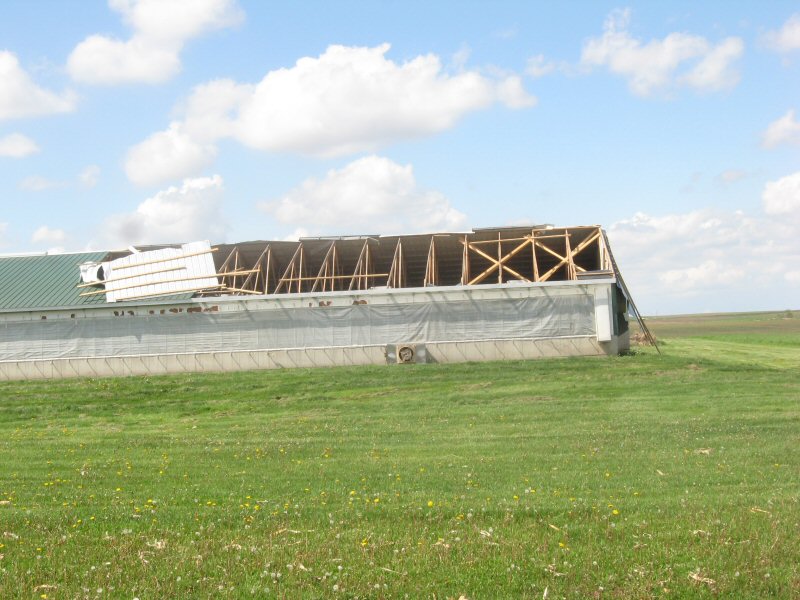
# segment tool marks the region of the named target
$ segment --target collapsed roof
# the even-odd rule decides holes
[[[111,268],[123,261],[128,269],[134,260],[148,267],[93,283],[106,288],[83,293],[94,295],[106,292],[109,302],[127,298],[119,292],[122,277],[129,299],[172,295],[178,289],[202,296],[219,295],[265,295],[287,293],[321,293],[333,291],[485,284],[492,283],[564,281],[612,275],[607,246],[599,226],[560,228],[542,226],[481,229],[466,233],[440,233],[393,236],[348,236],[303,238],[298,241],[255,241],[218,245],[199,252],[193,247],[163,259],[156,256],[163,249],[154,248],[136,255],[109,255]],[[205,274],[175,267],[182,256],[193,257],[203,253],[213,254],[216,270],[210,282]],[[164,286],[168,281],[182,288]],[[112,273],[120,273],[118,265]]]

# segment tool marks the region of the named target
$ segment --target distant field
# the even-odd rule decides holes
[[[788,310],[777,312],[741,313],[726,313],[695,315],[684,315],[664,317],[652,317],[646,318],[646,323],[658,336],[671,337],[692,337],[709,335],[742,334],[770,335],[775,334],[800,334],[800,310]]]
[[[767,313],[649,319],[664,355],[643,347],[629,356],[525,362],[323,369],[49,382],[0,383],[0,598],[180,598],[184,597],[501,598],[799,597],[800,585],[800,314]]]

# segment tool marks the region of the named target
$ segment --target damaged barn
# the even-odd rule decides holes
[[[211,246],[208,242],[132,248],[122,251],[70,254],[0,257],[0,379],[116,375],[407,362],[451,362],[621,353],[628,349],[627,312],[635,309],[616,266],[605,234],[599,226],[558,228],[538,226],[478,229],[468,232],[389,236],[354,236],[307,238],[296,241],[257,241]]]

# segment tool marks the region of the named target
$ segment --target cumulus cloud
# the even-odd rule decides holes
[[[181,65],[180,54],[185,44],[191,39],[209,31],[229,27],[242,22],[243,14],[235,0],[109,0],[109,6],[122,15],[123,21],[133,30],[129,40],[121,40],[97,34],[89,36],[74,48],[67,61],[67,70],[74,80],[90,84],[109,85],[129,83],[158,83],[168,80],[180,71]]]
[[[16,56],[8,51],[0,51],[0,116],[0,120],[29,117],[69,112],[75,109],[77,98],[73,92],[67,91],[59,94],[42,88],[36,85],[20,65]]]
[[[128,178],[137,183],[154,183],[194,173],[211,162],[216,152],[214,144],[222,138],[232,138],[249,147],[271,152],[292,152],[311,156],[332,157],[368,151],[396,141],[434,134],[451,128],[466,115],[498,103],[516,109],[534,105],[536,100],[524,90],[519,75],[489,76],[463,69],[451,74],[444,70],[438,56],[430,54],[419,56],[400,64],[388,58],[389,43],[374,48],[331,46],[320,56],[302,58],[292,67],[271,71],[255,85],[219,80],[197,87],[181,108],[182,118],[171,123],[168,129],[154,134],[130,150],[126,163]]]
[[[800,219],[787,219],[784,214],[771,214],[765,197],[763,214],[704,209],[682,213],[659,215],[640,213],[611,225],[608,232],[615,255],[640,309],[646,313],[652,313],[653,307],[666,307],[669,312],[696,311],[701,307],[713,310],[752,310],[756,308],[781,308],[779,298],[792,299],[792,288],[800,283],[793,275],[800,263],[800,247],[796,241],[800,235]]]
[[[787,20],[779,30],[767,32],[764,36],[764,40],[767,46],[779,52],[785,53],[795,50],[800,49],[800,13],[795,13]]]
[[[96,186],[101,172],[100,167],[96,165],[89,165],[80,172],[78,176],[78,181],[83,188],[92,188]]]
[[[785,215],[796,218],[800,222],[800,171],[791,175],[786,176],[776,181],[767,183],[763,192],[762,197],[765,212],[770,215]]]
[[[61,244],[66,240],[67,236],[64,230],[43,225],[35,230],[31,238],[31,242],[35,244],[45,244],[50,245],[57,244]]]
[[[612,72],[627,79],[632,92],[641,96],[647,96],[685,86],[701,91],[715,91],[734,87],[739,82],[739,75],[734,66],[735,61],[743,55],[744,45],[739,37],[728,37],[715,45],[703,37],[679,32],[671,33],[662,39],[655,39],[645,43],[629,34],[630,9],[613,11],[605,21],[603,35],[586,41],[582,50],[581,65],[585,67],[606,67]]]
[[[374,48],[331,46],[320,57],[299,59],[293,68],[271,71],[259,83],[241,107],[235,133],[242,142],[252,147],[266,150],[293,151],[311,155],[335,156],[373,149],[384,143],[439,132],[450,128],[467,113],[485,108],[498,101],[513,107],[531,105],[535,101],[520,88],[516,77],[492,80],[474,71],[465,71],[452,75],[443,72],[440,58],[431,54],[419,56],[400,64],[386,58],[389,43]]]
[[[0,138],[0,157],[23,158],[40,151],[39,146],[31,139],[19,133],[13,133]]]
[[[378,231],[382,233],[409,233],[459,229],[464,225],[465,215],[454,208],[441,192],[422,189],[418,186],[411,165],[400,165],[384,157],[368,156],[350,163],[341,169],[330,170],[322,179],[310,178],[276,202],[262,203],[261,208],[273,216],[281,223],[303,229],[303,234],[347,234],[362,231]]]
[[[543,54],[539,54],[528,59],[526,67],[526,74],[534,78],[542,77],[548,75],[556,69],[556,65],[553,61],[548,61]]]
[[[115,215],[107,219],[103,226],[102,243],[116,247],[125,247],[132,244],[176,243],[202,239],[220,240],[224,238],[227,228],[223,215],[223,180],[218,174],[210,177],[185,180],[180,187],[172,186],[143,201],[130,213]]]
[[[782,144],[789,144],[800,145],[800,124],[795,118],[795,113],[794,109],[790,109],[787,113],[769,125],[762,138],[762,145],[767,148],[773,148]]]
[[[210,144],[200,144],[188,133],[183,125],[175,122],[165,131],[155,133],[129,150],[125,163],[125,171],[129,180],[139,185],[151,185],[178,179],[189,173],[195,173],[210,165],[216,156],[216,147]]]

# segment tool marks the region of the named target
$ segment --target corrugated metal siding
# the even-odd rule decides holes
[[[78,295],[86,289],[75,288],[80,282],[79,264],[89,261],[101,261],[106,257],[106,252],[16,257],[0,257],[0,310],[19,310],[91,305],[105,303],[105,294],[85,297]]]

